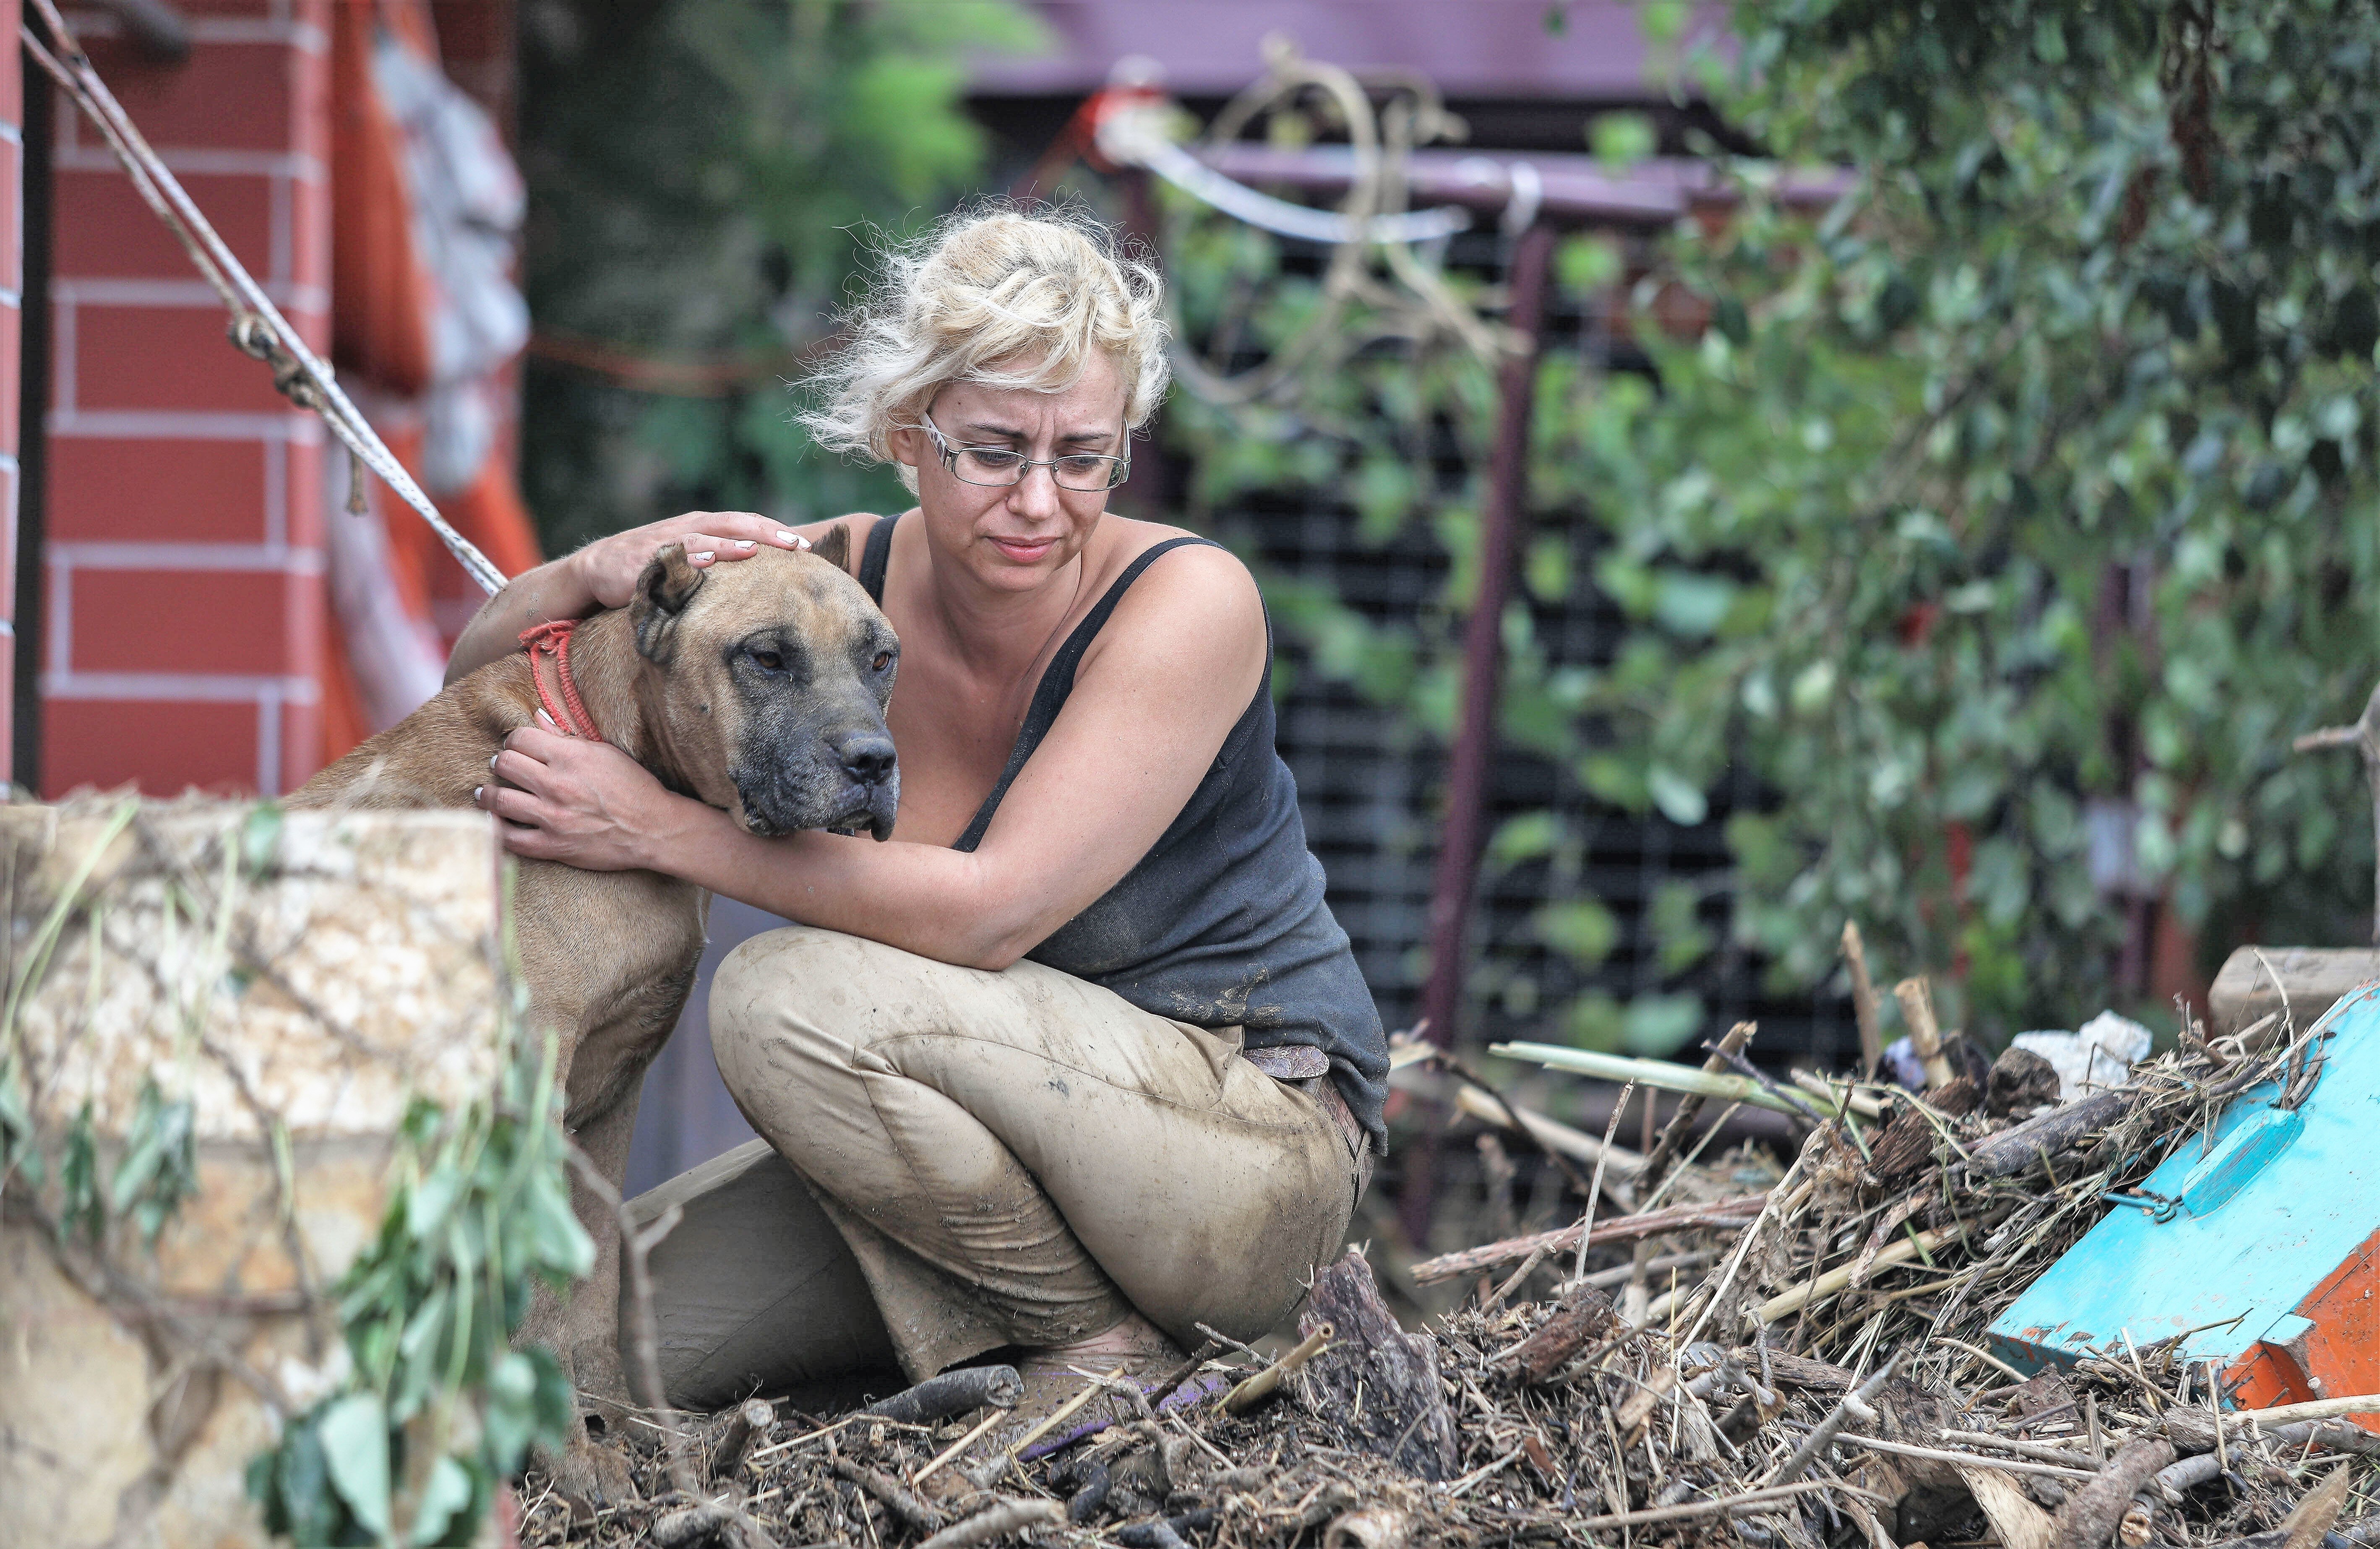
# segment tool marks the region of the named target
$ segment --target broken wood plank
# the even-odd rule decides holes
[[[1309,1339],[1327,1326],[1335,1337],[1304,1369],[1300,1399],[1318,1412],[1332,1415],[1362,1448],[1425,1479],[1442,1482],[1456,1473],[1459,1455],[1452,1418],[1439,1382],[1435,1342],[1426,1334],[1407,1333],[1388,1309],[1360,1249],[1353,1249],[1318,1276],[1298,1325],[1302,1336]]]
[[[2294,1027],[2302,1031],[2343,996],[2380,979],[2380,950],[2252,946],[2237,949],[2225,962],[2209,991],[2209,1023],[2214,1035],[2226,1036],[2244,1032],[2264,1015],[2282,1012],[2285,999]],[[2257,1047],[2278,1035],[2277,1023],[2257,1044]]]

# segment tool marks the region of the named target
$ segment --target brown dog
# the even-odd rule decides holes
[[[572,635],[569,662],[586,709],[605,740],[627,752],[670,788],[726,810],[752,832],[765,836],[814,828],[890,834],[897,803],[897,770],[883,716],[897,669],[898,640],[880,612],[846,572],[845,537],[840,527],[811,554],[766,548],[748,560],[697,570],[675,545],[644,571],[630,606],[589,618]],[[650,871],[598,872],[524,859],[514,893],[514,931],[535,1025],[558,1033],[566,1129],[616,1190],[625,1175],[642,1080],[683,1010],[703,946],[708,895],[693,886]],[[530,656],[515,653],[481,668],[322,772],[292,798],[293,806],[468,807],[507,734],[534,721],[540,704]],[[520,1337],[551,1346],[583,1395],[605,1410],[628,1396],[618,1345],[619,1231],[610,1208],[574,1184],[574,1206],[599,1248],[595,1271],[566,1301],[540,1290]],[[561,1470],[577,1494],[615,1498],[633,1494],[618,1458],[575,1444]]]

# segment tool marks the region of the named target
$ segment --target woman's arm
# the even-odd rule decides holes
[[[456,638],[444,681],[450,684],[516,648],[520,633],[548,620],[583,617],[601,609],[625,606],[638,576],[663,546],[683,542],[689,548],[689,562],[700,569],[719,561],[747,558],[764,545],[784,548],[807,547],[821,536],[832,522],[794,529],[752,513],[690,513],[607,537],[517,576],[491,599]]]
[[[1123,878],[1184,808],[1263,680],[1269,664],[1261,602],[1245,568],[1219,550],[1197,548],[1171,552],[1136,582],[1083,660],[1064,710],[1012,786],[975,853],[896,841],[886,844],[816,832],[762,841],[739,829],[722,812],[668,793],[618,750],[528,730],[514,733],[496,772],[519,789],[485,788],[480,804],[509,821],[506,843],[517,853],[599,869],[653,868],[803,923],[860,935],[942,961],[996,970],[1014,962]]]

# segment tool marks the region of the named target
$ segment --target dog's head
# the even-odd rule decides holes
[[[765,548],[750,559],[698,569],[687,562],[683,546],[666,547],[643,573],[628,609],[637,649],[650,666],[640,676],[638,697],[680,780],[698,798],[726,810],[750,832],[769,837],[806,829],[869,829],[880,841],[892,831],[898,797],[896,758],[884,717],[897,670],[899,642],[881,611],[845,571],[846,539],[841,526],[812,553]]]

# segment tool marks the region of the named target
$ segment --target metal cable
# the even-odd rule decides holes
[[[315,412],[356,461],[377,476],[427,522],[473,581],[492,594],[509,579],[479,549],[449,524],[337,384],[334,373],[313,353],[223,240],[130,120],[85,55],[53,0],[31,0],[52,36],[45,43],[28,22],[19,28],[29,53],[67,92],[102,134],[142,199],[174,235],[233,315],[228,332],[233,345],[273,368],[275,386],[295,405]],[[355,499],[360,500],[362,485],[358,478]]]

